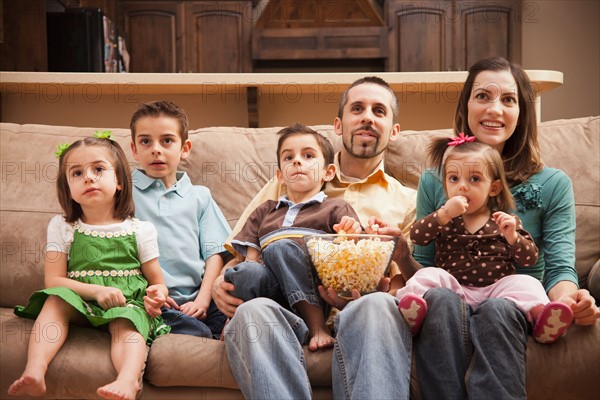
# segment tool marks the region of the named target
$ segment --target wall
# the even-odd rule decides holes
[[[557,70],[564,73],[564,84],[543,96],[541,121],[545,121],[558,119],[600,115],[600,2],[596,0],[540,0],[534,1],[524,0],[522,58],[522,63],[525,69],[536,69]]]

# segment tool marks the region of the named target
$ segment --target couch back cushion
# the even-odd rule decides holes
[[[93,135],[94,131],[109,129],[124,149],[133,167],[137,166],[130,152],[130,133],[128,129],[86,128],[0,123],[0,152],[2,163],[0,210],[0,244],[1,248],[0,289],[0,306],[9,307],[24,303],[32,292],[43,287],[43,266],[47,224],[53,215],[61,213],[56,197],[55,185],[58,162],[53,153],[57,144],[70,143],[80,138]],[[189,131],[192,144],[192,155],[182,163],[181,168],[189,173],[192,182],[208,187],[232,227],[250,200],[275,172],[276,158],[277,127],[264,128],[209,127]],[[543,157],[547,164],[564,170],[574,182],[577,211],[577,267],[582,283],[586,278],[590,268],[600,257],[600,231],[599,183],[600,163],[598,154],[600,129],[598,117],[543,123],[540,128],[540,139]],[[386,159],[386,170],[406,185],[415,188],[425,165],[427,142],[434,135],[451,135],[450,130],[432,131],[404,131],[390,146]],[[337,150],[342,142],[330,125],[313,127],[331,140]]]

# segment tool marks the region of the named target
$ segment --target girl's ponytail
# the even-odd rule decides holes
[[[447,137],[436,137],[431,140],[428,146],[429,162],[432,167],[437,171],[438,175],[442,176],[443,170],[444,156],[446,151],[448,148],[448,141],[449,141]]]

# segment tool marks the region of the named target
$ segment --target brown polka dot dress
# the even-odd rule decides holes
[[[436,266],[444,269],[455,277],[461,285],[479,287],[487,286],[496,282],[502,278],[515,273],[514,263],[522,267],[534,266],[538,258],[538,250],[530,234],[523,229],[520,219],[514,215],[517,220],[517,229],[518,237],[515,243],[511,246],[502,235],[498,226],[491,217],[476,233],[471,233],[466,229],[462,216],[454,218],[446,225],[438,224],[437,211],[416,222],[412,226],[410,235],[413,242],[419,245],[426,245],[436,239]]]

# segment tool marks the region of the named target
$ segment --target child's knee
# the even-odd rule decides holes
[[[108,329],[110,333],[113,337],[118,337],[133,332],[137,332],[134,325],[130,320],[123,318],[118,318],[108,323]]]

